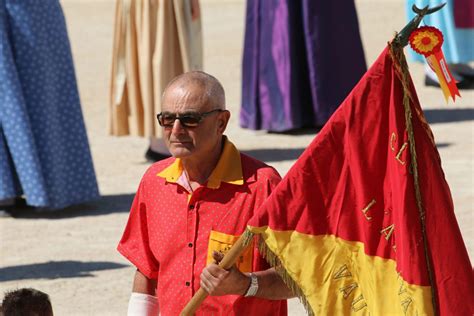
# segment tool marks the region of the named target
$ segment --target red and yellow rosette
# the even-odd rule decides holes
[[[412,32],[409,38],[410,45],[415,52],[424,55],[431,69],[436,73],[442,90],[446,100],[447,101],[450,95],[455,102],[455,95],[460,96],[455,80],[450,71],[441,48],[443,41],[443,36],[441,31],[434,27],[428,26],[423,26]]]

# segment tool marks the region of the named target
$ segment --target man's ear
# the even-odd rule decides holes
[[[218,125],[220,132],[222,132],[222,134],[225,130],[229,121],[231,114],[228,110],[225,110],[225,111],[221,113],[221,117],[219,118]]]

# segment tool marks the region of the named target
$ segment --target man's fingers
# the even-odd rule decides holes
[[[203,289],[209,294],[212,295],[214,291],[214,290],[219,283],[220,282],[220,278],[215,276],[210,272],[208,268],[205,268],[201,274],[200,279],[200,284]]]
[[[206,281],[201,278],[200,285],[200,287],[204,289],[208,294],[211,294],[211,289],[209,285],[208,285]]]
[[[214,283],[219,281],[217,280],[220,280],[214,276],[209,270],[209,266],[203,270],[203,271],[200,276],[200,285],[207,293],[212,294],[214,287]]]
[[[221,268],[215,264],[210,264],[205,269],[204,268],[200,278],[204,277],[213,282],[217,279],[222,279],[226,277],[229,273],[230,272]]]
[[[226,279],[230,272],[219,267],[215,264],[211,264],[204,268],[200,276],[200,286],[210,295],[220,295],[221,290],[215,291],[226,284]]]
[[[215,277],[209,270],[212,268],[209,266],[204,269],[203,270],[201,274],[201,280],[210,280],[215,278]]]

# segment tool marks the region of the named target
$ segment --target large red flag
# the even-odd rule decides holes
[[[249,224],[249,235],[259,234],[260,245],[269,262],[279,271],[291,288],[298,293],[309,312],[319,315],[365,314],[378,315],[473,315],[473,278],[472,267],[456,221],[451,197],[431,131],[425,119],[410,78],[402,50],[389,45],[298,160]]]

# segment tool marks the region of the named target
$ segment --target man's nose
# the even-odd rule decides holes
[[[185,129],[180,120],[176,118],[173,124],[172,133],[175,134],[182,134],[185,130]]]

